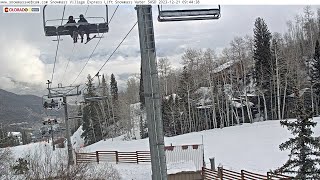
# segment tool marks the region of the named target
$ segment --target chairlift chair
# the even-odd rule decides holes
[[[44,109],[49,110],[54,110],[52,109],[59,110],[62,106],[62,102],[60,101],[56,101],[52,99],[51,100],[45,99],[44,100],[44,95],[42,98],[42,102]]]
[[[158,12],[159,10],[158,21],[160,22],[177,21],[181,21],[200,20],[206,20],[219,19],[221,16],[221,12],[220,5],[218,5],[218,8],[202,9],[194,9],[174,10],[164,10],[162,9],[162,5],[158,5]]]
[[[109,31],[108,18],[108,7],[106,4],[106,12],[105,17],[86,17],[87,20],[94,19],[98,19],[102,21],[103,22],[97,23],[71,23],[63,25],[61,25],[61,21],[62,19],[54,19],[46,20],[46,12],[45,14],[46,6],[48,5],[45,5],[43,9],[43,24],[45,35],[46,36],[52,37],[53,36],[59,36],[70,35],[67,26],[71,26],[88,25],[90,34],[98,34],[97,38],[102,38],[102,37],[98,35],[101,33],[105,33]],[[50,26],[49,27],[48,22],[57,22],[58,24],[59,25]],[[67,21],[69,19],[63,19],[63,20]],[[74,18],[76,20],[80,18]],[[59,23],[60,21],[60,25]]]

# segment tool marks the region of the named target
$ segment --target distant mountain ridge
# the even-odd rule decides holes
[[[42,106],[42,98],[37,96],[31,95],[20,95],[16,94],[0,89],[0,123],[1,123],[5,125],[22,123],[23,124],[27,127],[31,127],[36,124],[41,124],[42,120],[46,115],[44,110]]]

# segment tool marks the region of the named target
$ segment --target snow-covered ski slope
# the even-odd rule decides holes
[[[283,152],[279,150],[279,145],[287,140],[292,136],[286,128],[281,126],[279,120],[259,122],[251,124],[244,124],[239,126],[235,126],[198,132],[191,133],[173,137],[166,137],[165,142],[166,146],[173,145],[181,145],[202,144],[202,135],[205,152],[205,161],[209,168],[210,165],[209,158],[215,157],[216,166],[220,164],[224,166],[225,168],[238,171],[242,169],[248,170],[254,172],[265,173],[271,169],[274,169],[282,165],[288,158],[289,151]],[[88,152],[104,150],[130,151],[149,150],[149,144],[148,139],[144,139],[128,141],[122,141],[118,138],[111,140],[102,141],[86,147],[83,150]],[[320,136],[320,117],[313,120],[319,124],[314,128],[315,136]]]
[[[191,133],[178,136],[165,138],[166,145],[182,145],[201,144],[203,135],[203,140],[205,152],[205,160],[208,168],[210,167],[209,158],[213,157],[215,158],[216,166],[222,165],[227,169],[238,171],[242,169],[250,171],[264,174],[268,171],[276,168],[282,165],[288,158],[289,152],[281,152],[278,147],[281,143],[287,140],[292,136],[288,130],[284,127],[281,127],[279,119],[272,121],[257,122],[252,124],[245,124],[236,126]],[[127,151],[132,151],[149,150],[149,144],[148,139],[143,139],[128,141],[123,141],[122,136],[116,138],[98,142],[89,146],[79,149],[83,152],[88,152],[108,150]],[[151,169],[150,164],[121,164],[113,164],[119,171],[121,175],[124,179],[128,178],[133,179],[146,179],[151,178]],[[36,149],[36,143],[12,148],[16,157],[22,156],[25,151]],[[313,118],[318,124],[314,129],[314,136],[320,136],[320,118]],[[83,142],[74,142],[77,141],[82,141],[80,137],[80,130],[71,138],[74,140],[73,144],[80,144]],[[170,173],[176,171],[178,167],[174,165],[169,165],[168,168]],[[186,162],[186,166],[185,171],[189,168]],[[183,167],[180,163],[179,167]]]

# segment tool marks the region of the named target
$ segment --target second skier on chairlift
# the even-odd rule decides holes
[[[91,40],[90,35],[89,37],[90,32],[89,30],[89,26],[88,24],[86,25],[79,25],[78,30],[80,34],[81,38],[81,43],[83,43],[83,39],[85,33],[87,37],[87,42]],[[83,14],[80,14],[79,18],[81,18],[78,21],[78,23],[88,23],[88,21],[84,18]]]

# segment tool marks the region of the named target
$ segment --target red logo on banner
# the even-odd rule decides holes
[[[7,7],[5,7],[4,10],[4,12],[9,12],[9,8]]]

